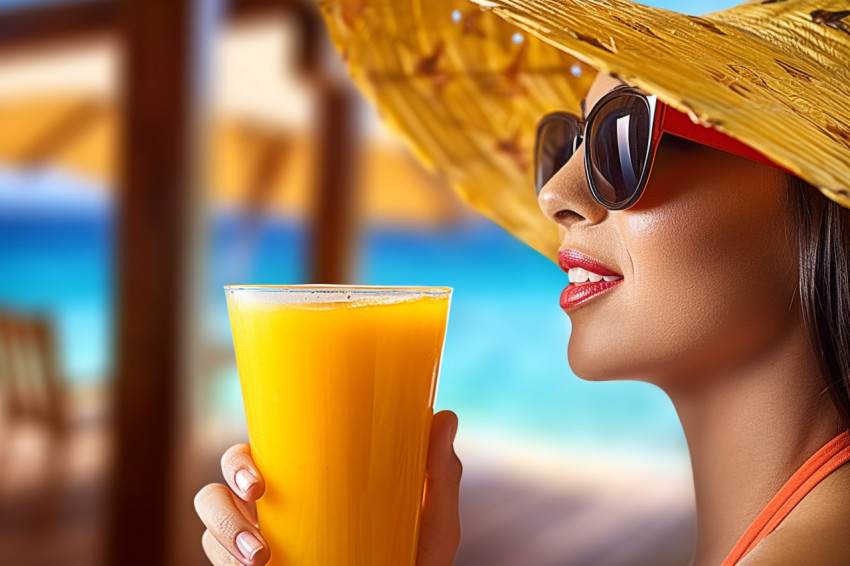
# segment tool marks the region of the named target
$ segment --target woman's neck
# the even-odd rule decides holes
[[[804,327],[802,322],[789,326],[782,339],[772,341],[769,349],[734,367],[709,368],[701,375],[678,376],[673,387],[663,387],[673,402],[683,426],[692,462],[697,508],[697,542],[692,566],[719,566],[747,528],[794,472],[816,451],[842,431],[841,422],[827,392]]]

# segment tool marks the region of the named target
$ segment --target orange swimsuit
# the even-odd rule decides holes
[[[809,492],[822,480],[839,467],[850,460],[850,432],[845,431],[824,446],[803,464],[785,484],[750,526],[724,561],[722,566],[734,566],[762,540],[770,534],[802,499]]]

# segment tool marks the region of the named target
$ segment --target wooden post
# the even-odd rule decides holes
[[[184,397],[191,363],[190,288],[198,259],[196,238],[201,204],[197,163],[201,158],[200,131],[204,101],[201,95],[212,32],[201,24],[215,0],[123,0],[120,24],[124,43],[123,76],[124,126],[122,136],[122,167],[118,213],[119,238],[118,325],[114,418],[114,462],[107,535],[106,564],[117,566],[140,566],[175,564],[186,514],[174,513],[175,507],[191,509],[191,497],[184,498],[185,486],[178,468],[178,443],[187,436],[181,426],[187,419],[188,404]]]
[[[357,248],[356,242],[358,221],[356,194],[355,131],[354,99],[347,87],[328,80],[316,82],[320,106],[320,144],[316,165],[316,183],[314,187],[314,211],[311,226],[311,282],[318,284],[350,284],[351,268],[354,262],[353,255]]]
[[[295,0],[290,0],[288,10],[294,17],[301,32],[296,57],[302,75],[312,86],[319,103],[319,145],[316,161],[313,209],[308,256],[312,258],[309,277],[312,284],[350,284],[354,255],[358,247],[359,215],[357,196],[357,131],[356,100],[351,86],[336,78],[321,56],[323,49],[331,45],[323,21],[316,5]]]

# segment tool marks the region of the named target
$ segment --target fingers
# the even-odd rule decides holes
[[[202,544],[205,552],[211,563],[215,566],[244,566],[237,560],[222,546],[207,529],[202,536]]]
[[[427,468],[427,474],[429,478],[429,483],[441,483],[446,482],[455,488],[459,486],[462,473],[462,464],[454,450],[453,443],[456,435],[458,424],[457,414],[447,410],[436,413],[433,418]]]
[[[416,566],[451,566],[461,540],[461,527],[459,513],[459,491],[462,473],[462,465],[453,448],[453,444],[457,429],[457,417],[452,411],[443,411],[434,415],[432,427],[427,467],[427,478],[420,531],[419,553]]]
[[[242,443],[234,445],[225,452],[221,461],[222,472],[226,482],[237,495],[246,501],[255,501],[261,497],[265,488],[264,481],[251,456],[249,444]]]
[[[199,491],[195,498],[195,509],[211,535],[223,549],[225,553],[229,554],[236,559],[238,563],[248,566],[258,566],[266,563],[270,556],[267,544],[255,525],[248,519],[238,504],[238,498],[223,484],[209,484]],[[205,543],[205,549],[210,547],[217,552],[214,546]]]

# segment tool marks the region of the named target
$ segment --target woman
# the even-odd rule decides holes
[[[654,160],[623,159],[624,148],[645,150],[628,135],[606,142],[603,127],[576,130],[569,118],[559,127],[538,129],[537,147],[538,205],[546,219],[558,227],[561,265],[572,280],[560,300],[573,325],[568,348],[570,366],[579,377],[589,380],[636,379],[656,384],[670,396],[682,422],[692,459],[697,507],[698,537],[692,566],[847,565],[850,548],[850,466],[842,464],[850,454],[850,393],[850,334],[850,212],[778,164],[735,145],[735,139],[705,136],[691,127],[691,139],[667,133],[660,137]],[[263,481],[245,444],[229,449],[222,461],[227,486],[211,484],[196,496],[197,511],[207,527],[203,545],[213,564],[263,564],[269,559],[250,504],[263,493]],[[454,414],[445,410],[434,417],[428,467],[429,497],[424,509],[418,566],[450,566],[459,543],[458,490],[462,467],[452,448],[457,422]],[[628,91],[626,83],[611,74],[598,74],[582,102],[588,120],[602,125],[606,103]],[[608,277],[606,282],[575,268],[579,264]],[[627,161],[636,167],[631,172],[621,167]],[[597,263],[581,263],[580,254]]]

